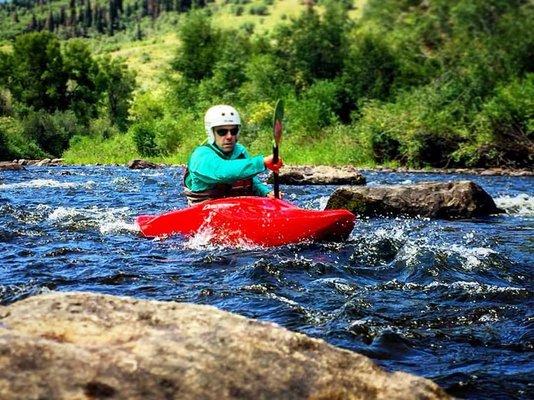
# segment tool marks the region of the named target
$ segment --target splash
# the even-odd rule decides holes
[[[81,183],[69,182],[60,182],[55,180],[47,179],[36,179],[32,180],[23,182],[8,184],[0,184],[0,190],[11,190],[33,188],[33,189],[46,188],[53,188],[68,189],[81,187],[88,188],[92,188],[97,184],[93,181],[89,181]]]
[[[139,232],[139,227],[132,220],[129,214],[129,209],[125,207],[113,209],[101,209],[97,207],[85,208],[59,207],[50,213],[47,219],[61,226],[80,228],[89,227],[97,227],[101,234],[106,234],[122,232]]]
[[[516,196],[502,196],[495,198],[495,202],[498,207],[505,210],[507,214],[517,215],[522,216],[534,216],[534,196],[531,196],[525,193],[523,193]]]

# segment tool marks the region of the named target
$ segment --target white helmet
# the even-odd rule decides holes
[[[235,108],[231,106],[227,105],[217,105],[208,109],[206,113],[204,118],[205,128],[207,135],[208,141],[210,144],[214,143],[215,139],[213,131],[214,127],[226,125],[236,125],[239,127],[241,126],[241,122],[239,114]]]

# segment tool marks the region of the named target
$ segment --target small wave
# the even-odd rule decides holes
[[[36,189],[41,188],[55,188],[68,189],[80,187],[91,188],[97,184],[93,181],[88,181],[80,183],[70,182],[60,182],[55,180],[47,179],[36,179],[32,180],[23,182],[8,184],[0,184],[0,190],[4,190],[23,189],[32,188]]]
[[[82,209],[67,207],[59,207],[50,213],[47,220],[63,225],[71,227],[97,227],[102,234],[122,232],[138,232],[139,228],[136,224],[132,222],[126,207],[114,209],[100,209],[96,207]]]
[[[394,279],[378,286],[370,286],[365,289],[370,291],[385,290],[414,291],[426,291],[447,290],[460,291],[469,295],[469,296],[490,295],[528,296],[529,292],[527,289],[513,286],[499,286],[470,281],[458,281],[450,283],[436,281],[429,284],[421,284],[410,282],[405,283],[395,279]]]
[[[519,215],[524,216],[534,216],[534,197],[524,193],[516,196],[502,196],[495,198],[495,202],[498,207],[505,210],[507,214]]]
[[[33,279],[26,283],[6,285],[0,285],[0,304],[6,304],[14,302],[22,299],[31,295],[35,295],[47,293],[51,291],[46,287],[41,287]]]

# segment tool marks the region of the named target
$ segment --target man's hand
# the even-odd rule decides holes
[[[269,155],[269,156],[264,157],[264,163],[265,167],[274,172],[278,172],[283,165],[283,162],[281,158],[279,158],[277,163],[273,163],[273,155]]]

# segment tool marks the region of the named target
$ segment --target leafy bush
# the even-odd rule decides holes
[[[42,158],[46,156],[46,155],[33,140],[27,137],[24,132],[23,127],[20,121],[12,117],[0,117],[0,133],[3,137],[4,141],[4,149],[2,159],[9,159],[20,158],[33,159]]]
[[[84,128],[80,126],[76,115],[71,111],[57,111],[51,114],[41,110],[42,111],[29,112],[27,116],[22,120],[22,124],[25,135],[32,141],[35,141],[38,145],[47,155],[59,157],[68,146],[70,138],[75,135],[86,132]]]
[[[303,133],[316,132],[320,129],[330,125],[335,124],[338,120],[337,114],[340,108],[339,96],[340,90],[337,81],[321,80],[316,82],[303,93],[300,100],[295,104],[291,118],[293,129]]]
[[[258,6],[254,6],[250,7],[249,12],[251,15],[255,15],[264,16],[269,14],[268,7],[265,5],[256,5]]]
[[[515,79],[507,84],[498,86],[493,97],[486,102],[474,119],[474,132],[467,144],[453,154],[457,162],[471,166],[487,167],[503,165],[509,165],[519,167],[531,167],[534,163],[534,101],[534,74],[529,74],[523,79]]]
[[[149,157],[158,155],[160,152],[156,143],[156,135],[152,126],[149,124],[140,123],[131,126],[129,131],[132,135],[136,148],[140,155]]]

